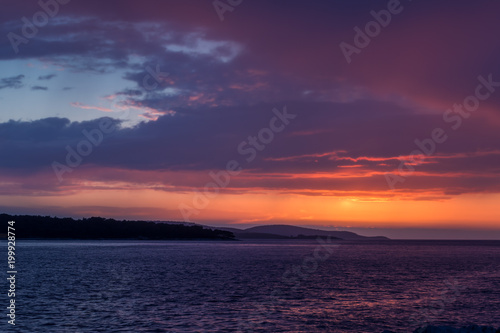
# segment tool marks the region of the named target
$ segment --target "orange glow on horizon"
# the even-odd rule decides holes
[[[431,200],[391,199],[375,196],[353,197],[345,196],[319,196],[283,193],[270,191],[243,194],[221,193],[211,199],[205,208],[197,209],[192,202],[196,193],[159,191],[154,189],[128,190],[98,189],[100,190],[86,190],[63,196],[0,196],[4,204],[13,207],[27,207],[31,208],[57,206],[73,211],[78,216],[100,216],[129,219],[137,218],[155,220],[183,220],[178,207],[181,203],[194,208],[198,213],[189,217],[193,222],[216,221],[227,224],[253,223],[258,224],[289,224],[339,226],[349,225],[353,227],[390,227],[394,228],[419,227],[487,228],[499,229],[500,214],[497,208],[500,198],[500,194],[468,194],[440,200]]]

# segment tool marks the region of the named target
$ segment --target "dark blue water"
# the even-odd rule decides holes
[[[347,332],[381,332],[385,329],[411,333],[417,326],[428,323],[460,326],[471,323],[500,326],[500,242],[460,242],[406,241],[329,244],[322,246],[315,240],[308,241],[223,242],[56,241],[18,241],[17,246],[18,267],[16,301],[16,325],[14,330],[7,322],[7,316],[3,315],[0,331],[41,332]],[[2,303],[7,305],[7,283],[1,284]]]

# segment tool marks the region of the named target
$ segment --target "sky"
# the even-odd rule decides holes
[[[469,1],[380,1],[148,0],[70,1],[66,0],[8,1],[3,4],[0,19],[0,209],[1,213],[81,217],[101,216],[120,219],[171,220],[240,228],[265,224],[289,224],[402,238],[500,239],[500,45],[497,41],[499,2],[489,0]]]

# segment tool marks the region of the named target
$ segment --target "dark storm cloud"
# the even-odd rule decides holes
[[[35,172],[49,166],[54,160],[59,159],[64,155],[64,151],[66,145],[76,145],[83,137],[82,130],[89,129],[98,128],[99,119],[82,122],[70,122],[68,119],[52,117],[33,121],[15,121],[11,120],[5,123],[0,123],[0,151],[6,158],[2,160],[1,168],[9,169],[21,173],[26,173]],[[119,124],[119,120],[112,120],[114,123]]]
[[[56,74],[50,74],[48,75],[39,76],[38,79],[39,80],[49,80],[57,76]]]
[[[0,79],[0,89],[11,88],[18,89],[24,86],[23,81],[25,77],[24,75],[16,75],[18,76],[9,77]]]
[[[399,155],[407,155],[418,148],[413,141],[426,139],[434,128],[442,123],[442,118],[434,115],[423,116],[391,104],[371,101],[360,101],[351,103],[321,103],[287,102],[287,113],[297,114],[297,119],[290,123],[282,133],[277,133],[275,138],[248,166],[255,173],[288,173],[341,172],[342,168],[356,165],[366,172],[388,172],[399,165]],[[179,110],[175,115],[162,116],[155,122],[142,123],[132,128],[122,128],[105,137],[102,144],[82,163],[102,167],[109,167],[133,170],[200,170],[223,169],[227,161],[232,159],[243,160],[249,156],[238,154],[237,146],[251,136],[256,136],[262,128],[268,127],[270,119],[274,116],[272,108],[283,109],[283,105],[262,104],[248,107],[222,107]],[[48,118],[31,122],[11,121],[0,125],[0,153],[5,156],[15,156],[15,159],[0,160],[0,167],[25,172],[46,169],[54,161],[64,161],[67,145],[75,147],[79,141],[86,140],[82,130],[91,131],[98,128],[99,120],[71,123],[68,119]],[[448,131],[454,138],[437,147],[436,153],[428,158],[430,163],[419,166],[419,171],[432,175],[461,173],[479,176],[481,172],[488,174],[496,173],[500,156],[494,152],[499,150],[500,135],[493,127],[489,129],[480,120],[472,120],[459,132]]]
[[[249,100],[280,101],[306,91],[322,96],[339,86],[363,86],[372,93],[387,94],[397,90],[400,95],[418,102],[432,103],[439,99],[451,102],[469,92],[477,75],[491,73],[500,76],[500,71],[496,56],[500,51],[491,34],[500,27],[495,15],[499,4],[489,1],[478,1],[472,5],[462,1],[453,2],[401,2],[404,10],[392,19],[390,25],[381,31],[360,54],[355,54],[353,63],[348,65],[339,47],[342,41],[353,43],[355,26],[362,27],[372,19],[371,10],[385,10],[387,3],[331,1],[319,1],[305,4],[301,1],[259,1],[245,2],[235,11],[226,13],[227,19],[221,23],[210,1],[191,1],[188,6],[184,1],[151,1],[138,3],[127,1],[109,1],[104,4],[94,1],[72,2],[62,7],[59,14],[46,26],[16,55],[5,38],[0,45],[0,59],[43,57],[49,58],[66,67],[86,71],[106,72],[118,68],[130,69],[129,78],[140,83],[145,68],[130,63],[128,56],[134,54],[145,56],[152,65],[161,64],[162,70],[170,72],[179,89],[198,90],[217,102],[227,102],[228,95],[245,103]],[[208,40],[240,43],[244,48],[243,54],[230,63],[220,65],[201,57],[164,49],[166,44],[188,45],[193,43],[192,33],[201,34]],[[4,12],[10,12],[2,33],[20,30],[23,22],[15,17],[28,16],[41,9],[34,0],[30,5],[9,4]],[[259,70],[266,74],[260,78],[250,78],[247,70]],[[228,53],[227,45],[212,54],[211,60]],[[254,91],[251,97],[244,89],[258,86],[268,92]],[[165,97],[169,103],[182,104],[185,100]],[[500,97],[495,97],[489,103],[500,104]],[[214,90],[223,87],[223,91]]]
[[[245,1],[221,23],[210,1],[143,1],[139,4],[135,1],[75,1],[62,8],[59,15],[16,54],[5,37],[0,43],[0,60],[47,58],[69,70],[106,73],[119,69],[126,71],[124,77],[133,87],[115,93],[131,102],[160,111],[173,110],[176,114],[162,116],[156,121],[118,130],[106,138],[83,163],[89,165],[136,170],[198,170],[221,169],[229,159],[240,158],[237,145],[269,124],[273,107],[286,107],[298,118],[267,147],[249,167],[252,173],[274,173],[355,172],[359,171],[381,173],[365,179],[305,179],[239,180],[238,186],[257,186],[322,189],[328,188],[357,189],[386,187],[382,174],[398,167],[400,155],[409,155],[416,147],[413,140],[429,138],[434,127],[444,127],[442,112],[474,92],[478,75],[491,75],[500,82],[499,45],[494,42],[500,23],[497,18],[499,3],[489,1],[467,2],[402,2],[405,9],[348,64],[339,47],[339,42],[353,43],[355,25],[363,28],[372,18],[369,11],[386,9],[387,2],[304,1]],[[500,93],[496,93],[457,131],[448,131],[450,139],[438,147],[435,153],[404,186],[416,189],[445,188],[448,194],[497,187],[499,138],[498,130]],[[11,122],[0,124],[0,153],[16,157],[0,161],[0,168],[25,172],[39,171],[65,158],[67,145],[74,146],[84,138],[82,131],[97,128],[97,121],[73,123],[66,119],[49,118],[30,122]],[[0,31],[2,35],[22,29],[21,17],[39,10],[34,0],[31,6],[12,2]],[[154,90],[146,89],[143,79],[157,69],[167,74]],[[20,88],[24,75],[0,80],[0,88]],[[131,54],[142,60],[132,61]]]
[[[48,90],[48,87],[44,86],[33,86],[32,85],[31,90],[46,91]]]

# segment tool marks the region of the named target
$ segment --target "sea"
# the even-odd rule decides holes
[[[429,324],[461,327],[470,324],[500,326],[500,241],[411,241],[407,240],[346,242],[323,238],[307,240],[209,241],[143,241],[17,240],[16,246],[15,325],[8,324],[8,281],[4,278],[0,285],[4,312],[0,332],[310,332],[413,332],[417,327]],[[7,243],[1,242],[2,247],[7,261]]]

